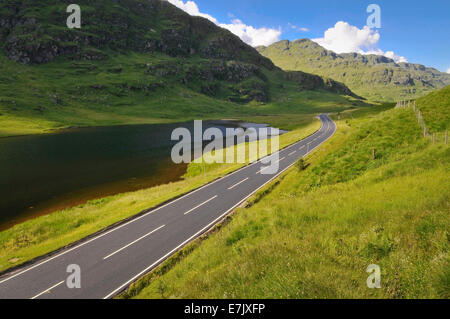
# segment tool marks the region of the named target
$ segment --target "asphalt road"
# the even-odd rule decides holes
[[[32,298],[69,299],[81,298],[90,299],[111,298],[144,274],[148,272],[189,242],[209,229],[258,190],[275,178],[291,166],[301,157],[306,155],[332,136],[336,130],[336,124],[326,115],[319,115],[322,122],[322,128],[311,136],[284,149],[279,152],[280,166],[277,174],[271,175],[260,174],[261,169],[266,166],[258,161],[235,172],[141,216],[49,257],[0,277],[0,299],[25,299]],[[68,288],[66,281],[70,275],[67,271],[67,267],[73,264],[79,265],[81,272],[81,288]]]

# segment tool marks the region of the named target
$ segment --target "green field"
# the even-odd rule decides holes
[[[122,298],[148,298],[450,298],[449,207],[450,184],[448,179],[450,152],[447,145],[441,144],[434,145],[422,137],[421,130],[411,109],[364,109],[342,113],[338,133],[317,152],[306,159],[310,166],[302,172],[293,166],[281,179],[256,195],[247,207],[238,209],[228,222],[207,238],[198,240],[133,286]],[[381,289],[368,289],[366,285],[366,269],[371,263],[381,266]],[[376,159],[371,158],[373,147],[377,152]]]

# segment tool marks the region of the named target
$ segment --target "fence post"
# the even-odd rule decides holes
[[[372,151],[372,156],[373,160],[376,160],[376,150],[374,147]]]

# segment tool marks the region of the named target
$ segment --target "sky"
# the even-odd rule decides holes
[[[387,56],[398,62],[420,63],[450,74],[450,0],[372,0],[368,1],[358,0],[230,0],[223,1],[212,0],[167,0],[192,15],[202,16],[237,35],[245,42],[253,46],[268,45],[280,40],[294,40],[302,38],[309,38],[328,49],[338,53],[355,52],[366,54],[374,53]],[[367,20],[375,11],[366,12],[370,4],[377,4],[380,11],[380,28],[372,23],[368,24]],[[379,21],[371,19],[369,22]]]

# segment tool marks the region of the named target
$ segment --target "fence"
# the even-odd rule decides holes
[[[396,108],[412,108],[415,113],[418,120],[419,125],[422,127],[424,137],[430,139],[434,144],[439,143],[443,143],[448,144],[448,129],[444,132],[442,132],[430,133],[423,118],[422,113],[418,108],[416,105],[416,101],[414,99],[413,101],[409,100],[407,101],[401,101],[397,102]]]

